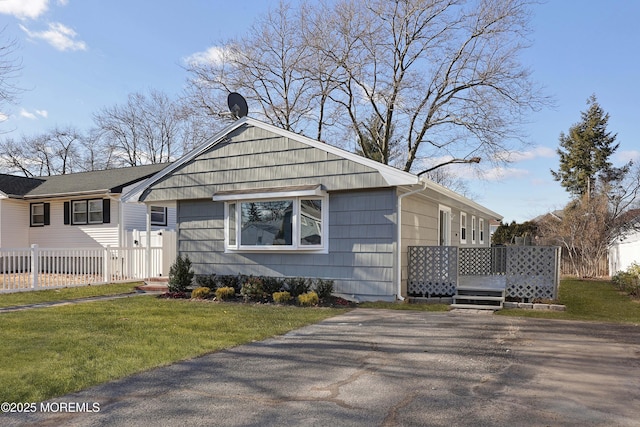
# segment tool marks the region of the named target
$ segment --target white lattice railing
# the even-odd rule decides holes
[[[408,248],[408,290],[409,296],[431,297],[436,296],[454,296],[459,276],[504,276],[506,283],[506,296],[520,298],[528,301],[536,298],[549,299],[556,299],[559,280],[559,247],[525,246],[521,247],[465,248],[434,246],[413,246]]]
[[[140,280],[162,271],[162,248],[152,247],[148,253],[145,247],[125,248],[80,248],[76,249],[40,248],[36,244],[29,248],[11,249],[0,249],[0,292],[9,292],[27,290],[56,288],[92,284],[98,284],[130,280]],[[148,266],[146,260],[150,253]]]

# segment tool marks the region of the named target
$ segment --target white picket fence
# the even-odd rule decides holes
[[[0,293],[44,289],[138,280],[163,274],[163,247],[151,247],[149,252],[150,256],[149,271],[147,271],[147,247],[131,247],[79,248],[75,249],[61,248],[42,248],[33,244],[30,248],[0,249]]]

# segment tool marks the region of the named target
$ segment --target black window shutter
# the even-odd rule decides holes
[[[70,223],[70,210],[71,206],[70,202],[66,201],[68,202],[64,202],[64,223],[65,225],[69,225]]]
[[[103,223],[110,223],[110,199],[103,199]]]
[[[50,225],[50,203],[44,203],[44,225]]]

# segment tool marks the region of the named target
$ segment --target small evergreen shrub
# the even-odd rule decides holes
[[[225,286],[223,287],[219,287],[215,292],[216,298],[219,300],[224,300],[232,298],[236,295],[236,291],[233,287]]]
[[[207,287],[199,287],[192,291],[191,296],[192,299],[205,299],[209,297],[210,293],[210,289]]]
[[[245,301],[254,300],[260,300],[264,298],[264,292],[261,279],[257,277],[249,276],[243,284],[240,292],[243,297]]]
[[[270,277],[261,277],[264,292],[268,295],[272,295],[273,294],[284,290],[285,284],[284,278],[278,277]]]
[[[316,279],[314,286],[315,291],[320,299],[325,299],[330,297],[333,292],[333,288],[334,284],[333,280]]]
[[[215,290],[217,287],[217,281],[216,274],[212,274],[208,275],[198,275],[195,277],[195,281],[198,286],[203,287],[209,288],[211,290]]]
[[[179,255],[176,259],[174,263],[170,268],[169,273],[169,277],[168,288],[170,292],[185,292],[191,284],[194,277],[194,273],[191,269],[191,262],[188,256],[183,257]]]
[[[272,294],[272,297],[275,303],[283,304],[287,304],[291,299],[291,295],[290,293],[286,291],[281,291],[283,292],[276,292]]]
[[[298,296],[298,303],[302,306],[313,306],[318,304],[319,300],[317,293],[315,291],[311,291],[311,292],[304,293]]]
[[[240,292],[242,282],[239,281],[239,276],[230,275],[218,276],[216,280],[216,287],[230,287],[234,288],[235,292],[238,293]]]
[[[612,282],[617,289],[635,298],[640,298],[640,265],[634,262],[629,267],[626,271],[619,272],[612,277]]]
[[[292,297],[296,297],[302,294],[306,293],[310,291],[310,282],[308,279],[300,277],[296,277],[294,278],[289,278],[285,279],[285,289],[289,291]]]

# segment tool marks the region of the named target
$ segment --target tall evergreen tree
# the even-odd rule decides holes
[[[621,180],[632,164],[628,164],[620,168],[615,168],[609,160],[612,154],[618,149],[619,143],[615,143],[617,135],[607,131],[609,116],[598,103],[596,98],[594,94],[587,100],[588,110],[581,113],[581,121],[571,127],[568,134],[560,133],[560,147],[557,151],[560,157],[560,166],[558,171],[551,171],[554,178],[573,195],[577,197],[587,196],[589,198],[594,193],[597,183],[608,184]]]

